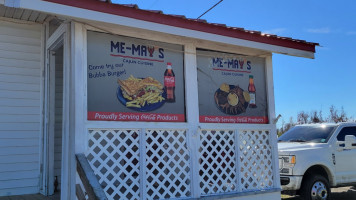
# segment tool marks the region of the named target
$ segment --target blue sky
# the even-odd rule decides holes
[[[273,55],[274,79],[276,114],[281,114],[284,121],[288,122],[290,117],[296,118],[298,112],[303,111],[322,110],[323,116],[327,116],[329,107],[333,105],[340,110],[342,106],[347,115],[356,118],[356,0],[333,1],[329,0],[301,0],[297,1],[277,0],[250,0],[246,1],[236,0],[225,0],[201,18],[210,22],[227,24],[229,26],[241,27],[250,30],[256,30],[321,44],[316,49],[315,59],[302,58],[276,54]],[[161,10],[165,13],[183,15],[190,18],[196,18],[220,0],[120,0],[113,3],[128,4],[136,4],[142,9]]]

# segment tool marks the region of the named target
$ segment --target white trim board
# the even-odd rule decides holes
[[[213,41],[225,44],[229,44],[257,49],[266,51],[294,56],[310,58],[314,58],[314,53],[312,52],[300,50],[284,47],[262,43],[245,40],[213,34],[204,32],[181,28],[149,22],[115,15],[104,13],[68,6],[43,1],[39,0],[17,0],[20,1],[20,8],[27,9],[35,10],[41,12],[51,13],[55,15],[59,15],[75,19],[81,19],[100,22],[104,22],[112,24],[130,27],[135,27],[146,30],[157,31],[168,34],[173,35],[177,35],[192,38],[205,40],[209,41]]]

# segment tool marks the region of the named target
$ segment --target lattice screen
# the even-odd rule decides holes
[[[188,197],[191,195],[190,188],[190,174],[189,153],[187,148],[186,135],[185,130],[178,131],[176,130],[148,130],[146,133],[146,181],[146,191],[147,199],[162,199],[184,197]]]
[[[239,139],[239,164],[240,181],[239,186],[241,191],[256,190],[272,188],[273,186],[273,179],[272,156],[272,152],[269,137],[269,131],[255,130],[241,130],[238,137]]]
[[[115,129],[97,130],[89,130],[88,150],[86,155],[99,181],[107,195],[108,199],[157,199],[186,198],[192,196],[192,174],[190,161],[191,157],[189,149],[195,149],[188,147],[187,130],[174,130],[148,129],[144,132],[140,129]],[[199,130],[199,145],[199,172],[200,195],[207,195],[230,192],[257,191],[257,190],[273,188],[272,150],[269,139],[270,131],[262,130]]]
[[[187,145],[186,130],[147,130],[144,136],[146,142],[139,141],[139,134],[142,134],[140,130],[115,130],[111,129],[109,130],[89,130],[89,137],[88,150],[86,154],[88,160],[99,181],[107,195],[108,199],[159,199],[182,198],[191,196],[190,163],[190,159]],[[140,197],[140,184],[142,180],[144,184],[144,195]],[[145,174],[140,174],[140,166],[145,168],[141,169]],[[144,156],[140,160],[140,151]]]
[[[255,130],[241,130],[235,133],[233,130],[200,130],[200,146],[199,150],[200,156],[200,171],[199,169],[201,194],[203,195],[228,192],[256,191],[262,189],[273,188],[272,152],[269,139],[269,131]]]
[[[139,174],[140,170],[139,159],[140,161],[139,148],[139,138],[140,130],[89,130],[89,139],[87,155],[86,155],[89,162],[100,183],[107,195],[108,199],[120,200],[123,199],[140,199],[140,179]]]
[[[224,130],[217,131],[215,130],[201,130],[200,135],[200,139],[201,145],[199,149],[200,155],[200,171],[199,169],[201,194],[207,194],[229,192],[236,190],[236,177],[236,163],[235,142],[235,138],[234,131]]]

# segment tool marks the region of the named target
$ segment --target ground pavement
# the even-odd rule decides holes
[[[332,193],[331,196],[331,200],[356,200],[356,187],[342,187],[338,188],[333,188],[331,189]],[[292,196],[282,195],[282,200],[304,200],[301,198],[296,196]]]

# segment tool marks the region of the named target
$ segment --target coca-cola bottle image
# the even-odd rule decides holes
[[[166,70],[164,74],[164,84],[167,95],[166,100],[166,102],[175,102],[175,75],[172,69],[172,64],[169,62],[168,61]]]
[[[250,97],[249,107],[251,108],[255,108],[257,107],[256,104],[256,89],[254,83],[253,77],[251,74],[249,77],[249,84],[248,89]]]

